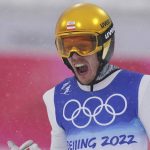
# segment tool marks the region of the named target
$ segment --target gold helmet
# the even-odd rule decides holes
[[[75,52],[82,56],[85,56],[97,53],[100,61],[108,62],[110,59],[113,53],[114,49],[114,33],[113,24],[111,19],[107,13],[100,7],[94,4],[86,3],[78,3],[80,4],[76,4],[69,8],[64,11],[58,20],[55,31],[56,41],[56,45],[58,52],[63,59],[70,57],[72,52]],[[72,42],[70,41],[75,39],[79,39],[80,41],[81,42],[75,41],[77,42]],[[80,46],[80,44],[83,40],[87,42]]]

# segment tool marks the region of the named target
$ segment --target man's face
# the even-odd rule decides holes
[[[99,66],[99,62],[97,56],[97,54],[95,54],[87,56],[81,56],[76,53],[72,53],[74,54],[69,58],[68,59],[69,63],[70,63],[74,71],[76,76],[81,83],[86,85],[93,81],[94,77],[95,78],[97,71],[97,70]]]

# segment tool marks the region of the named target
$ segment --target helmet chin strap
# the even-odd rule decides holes
[[[75,73],[67,58],[62,58],[63,61],[66,66],[75,74]]]

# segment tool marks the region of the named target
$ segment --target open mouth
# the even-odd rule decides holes
[[[75,67],[78,74],[84,74],[88,72],[88,66],[84,64],[76,64]]]

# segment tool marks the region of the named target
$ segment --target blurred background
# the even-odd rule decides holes
[[[72,74],[57,56],[54,41],[54,35],[55,25],[58,18],[62,11],[71,5],[80,2],[91,2],[101,6],[103,8],[109,13],[114,23],[116,31],[116,43],[114,56],[112,60],[112,63],[126,69],[129,69],[135,71],[139,71],[143,73],[150,74],[150,44],[149,36],[150,34],[150,0],[128,0],[124,1],[116,0],[58,0],[60,1],[52,0],[0,0],[0,123],[0,149],[7,149],[7,141],[12,140],[19,145],[28,139],[32,139],[39,144],[42,149],[45,150],[49,149],[50,143],[50,125],[47,116],[45,106],[43,102],[42,97],[45,91],[51,88],[65,78]]]

